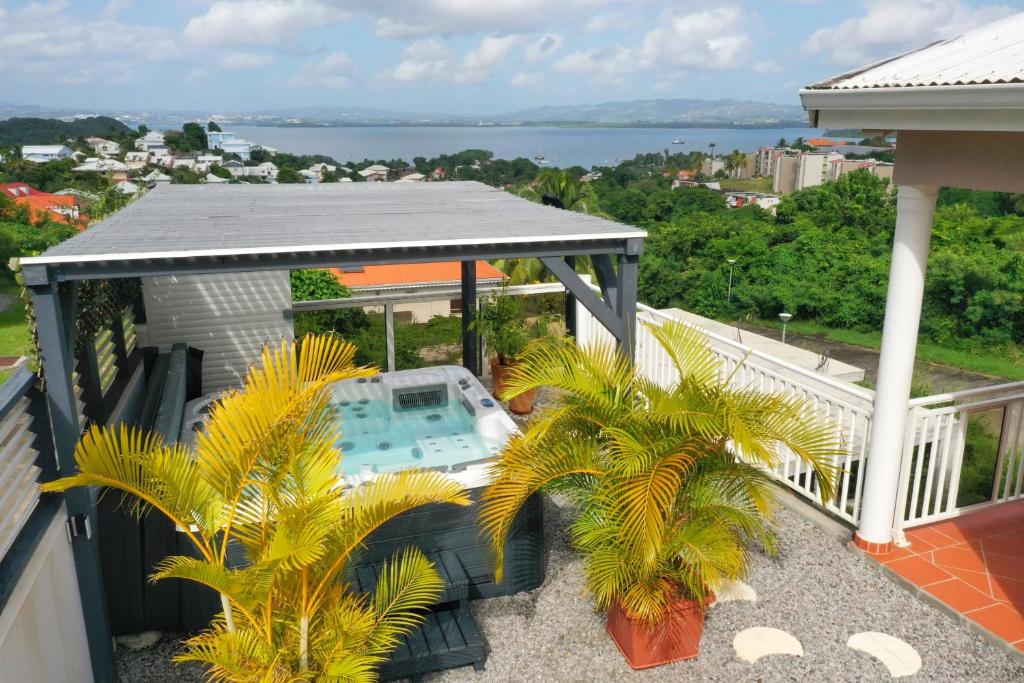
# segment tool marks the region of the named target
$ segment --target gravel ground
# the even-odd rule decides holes
[[[565,532],[570,512],[549,498],[545,503],[548,563],[546,584],[531,593],[476,602],[471,607],[489,648],[486,671],[478,675],[470,668],[451,670],[427,678],[442,683],[509,681],[522,682],[684,680],[721,681],[860,681],[889,679],[888,671],[872,657],[845,647],[848,637],[861,631],[881,631],[905,640],[919,652],[924,666],[913,679],[931,681],[1024,681],[1024,665],[1018,664],[980,637],[889,581],[863,559],[794,513],[781,509],[778,517],[780,554],[775,560],[755,552],[748,582],[759,595],[756,603],[736,601],[717,604],[709,611],[699,659],[633,673],[606,633],[603,616],[595,612],[583,586],[581,559],[573,552]],[[198,667],[171,667],[170,658],[178,647],[176,638],[166,636],[154,646],[137,652],[119,647],[119,665],[123,682],[190,683],[203,680]],[[732,640],[737,633],[752,626],[768,626],[789,631],[804,645],[804,657],[773,655],[750,665],[734,656]],[[542,393],[539,404],[551,399]]]

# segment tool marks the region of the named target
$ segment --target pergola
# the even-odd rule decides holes
[[[854,542],[873,553],[892,550],[900,468],[934,212],[941,186],[1024,193],[1024,12],[964,33],[957,37],[808,86],[799,92],[813,127],[855,129],[883,133],[898,132],[894,183],[899,186],[897,217],[860,525]]]
[[[162,186],[150,192],[120,212],[37,257],[22,259],[23,273],[33,304],[55,449],[62,473],[75,471],[74,450],[81,433],[72,378],[74,359],[75,286],[78,281],[97,279],[441,261],[460,260],[464,365],[477,373],[477,340],[473,322],[476,298],[476,259],[539,258],[567,289],[567,323],[572,333],[576,299],[611,332],[627,355],[634,353],[638,262],[646,232],[604,219],[533,203],[476,182],[439,183],[358,183],[354,184]],[[95,677],[104,680],[116,677],[97,544],[91,534],[76,535],[73,546]],[[66,505],[77,529],[97,529],[94,490],[74,489],[66,494]],[[574,270],[575,257],[589,255],[597,273],[602,295],[598,296]]]

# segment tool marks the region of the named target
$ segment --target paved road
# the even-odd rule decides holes
[[[801,335],[788,331],[786,342],[819,353],[829,352],[833,358],[864,369],[867,380],[873,387],[877,380],[879,352],[873,349],[832,341],[816,335]],[[921,383],[928,385],[928,393],[939,393],[1007,382],[1009,380],[918,360],[915,366],[916,379],[914,384]],[[781,339],[781,330],[752,324],[747,322],[740,322],[740,328],[776,339]]]

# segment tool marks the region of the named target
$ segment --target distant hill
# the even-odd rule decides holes
[[[47,118],[12,118],[0,121],[0,145],[53,144],[72,138],[94,136],[102,136],[106,134],[132,132],[130,128],[116,119],[105,116],[96,116],[77,119],[70,121]]]
[[[543,123],[593,123],[619,125],[634,124],[651,125],[716,126],[802,126],[807,124],[806,114],[800,106],[728,99],[714,100],[688,99],[654,99],[650,100],[617,101],[588,105],[548,106],[529,108],[497,117],[501,122]]]

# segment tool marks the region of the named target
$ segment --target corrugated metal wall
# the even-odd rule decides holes
[[[289,271],[264,271],[260,272],[179,276],[162,276],[143,279],[143,292],[146,311],[145,344],[167,350],[172,343],[181,342],[203,350],[203,392],[212,392],[239,385],[248,367],[256,360],[263,345],[267,342],[293,337]]]

